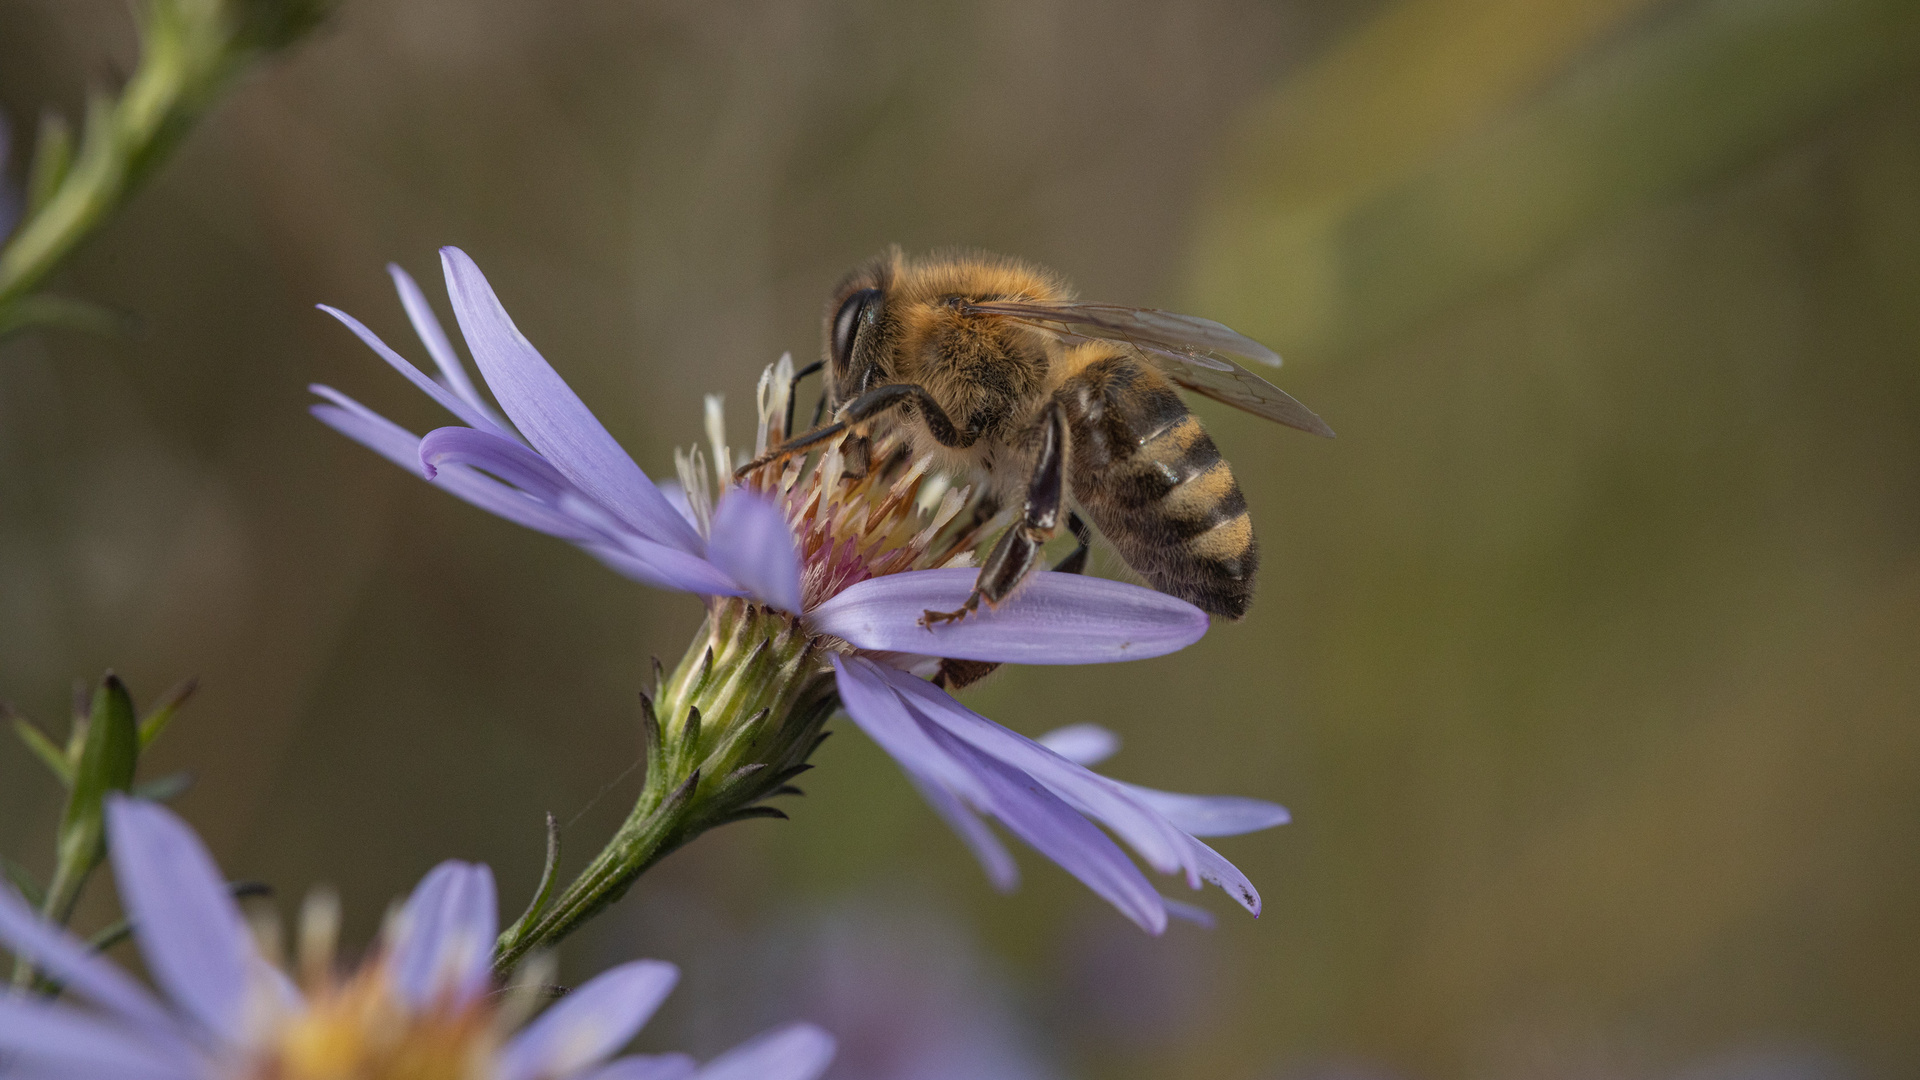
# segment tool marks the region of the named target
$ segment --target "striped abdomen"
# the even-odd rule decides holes
[[[1245,498],[1217,447],[1164,378],[1130,358],[1117,356],[1094,362],[1070,379],[1056,395],[1067,408],[1072,438],[1069,465],[1073,495],[1129,565],[1157,589],[1182,598],[1212,614],[1239,619],[1249,607],[1259,557]]]

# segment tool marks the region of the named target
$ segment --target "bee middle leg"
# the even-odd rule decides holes
[[[956,692],[977,682],[989,675],[1001,665],[995,662],[943,658],[932,680],[933,684],[951,692]],[[1051,567],[1052,572],[1076,574],[1083,573],[1089,557],[1092,538],[1092,531],[1077,513],[1069,512],[1067,526],[1077,542],[1076,547]]]
[[[955,621],[976,610],[983,600],[991,606],[1005,599],[1036,565],[1042,546],[1059,531],[1061,505],[1064,500],[1064,470],[1068,441],[1068,431],[1064,412],[1057,402],[1050,404],[1041,419],[1041,441],[1021,518],[1006,529],[983,564],[975,584],[961,608],[950,612],[924,611],[921,625]]]

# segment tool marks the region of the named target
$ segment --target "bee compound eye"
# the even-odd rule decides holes
[[[880,294],[879,290],[870,288],[856,291],[843,302],[834,319],[831,348],[832,359],[836,369],[844,373],[851,363],[855,340],[863,314],[869,304],[877,300]]]

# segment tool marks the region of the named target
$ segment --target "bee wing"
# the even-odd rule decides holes
[[[1112,341],[1124,343],[1182,387],[1262,417],[1318,436],[1333,437],[1334,433],[1324,421],[1288,394],[1229,358],[1235,356],[1277,366],[1281,358],[1266,347],[1212,320],[1157,310],[1096,303],[1062,302],[992,301],[966,304],[968,312],[1002,316],[1073,342]]]

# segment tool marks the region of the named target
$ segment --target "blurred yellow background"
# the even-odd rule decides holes
[[[732,825],[673,857],[568,949],[570,974],[637,953],[681,962],[689,980],[647,1042],[709,1052],[777,1017],[810,1016],[843,1033],[838,1077],[1827,1079],[1911,1076],[1920,1064],[1920,7],[1909,0],[1206,0],[1185,4],[349,0],[317,38],[244,84],[56,285],[139,316],[128,341],[46,332],[0,346],[0,695],[45,720],[63,713],[69,681],[116,666],[143,697],[196,673],[204,691],[154,753],[198,780],[180,805],[234,874],[272,881],[288,905],[316,880],[338,883],[363,941],[387,900],[448,855],[491,862],[516,909],[538,873],[543,811],[559,813],[575,860],[595,849],[631,800],[648,654],[677,657],[700,611],[433,491],[308,419],[306,383],[330,382],[419,431],[438,423],[429,406],[312,304],[338,304],[419,357],[381,266],[391,259],[432,280],[440,243],[473,253],[524,331],[655,476],[699,433],[699,396],[725,390],[743,434],[752,378],[783,350],[816,355],[822,299],[841,272],[885,246],[977,245],[1050,264],[1092,298],[1193,311],[1261,337],[1289,358],[1278,379],[1341,432],[1325,444],[1204,402],[1197,407],[1242,479],[1266,553],[1255,613],[1172,658],[1114,667],[1006,671],[968,699],[1023,732],[1091,719],[1124,735],[1112,774],[1165,789],[1259,795],[1291,806],[1294,825],[1219,844],[1266,893],[1259,921],[1212,897],[1221,926],[1148,939],[1038,858],[1021,893],[1000,898],[882,753],[847,730],[825,745],[789,822]],[[23,141],[43,104],[75,112],[87,86],[115,83],[134,53],[120,0],[0,0],[0,106]],[[44,870],[57,792],[22,750],[0,751],[0,849]]]

